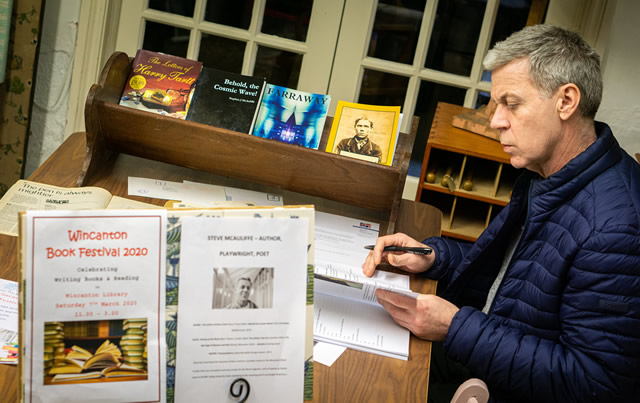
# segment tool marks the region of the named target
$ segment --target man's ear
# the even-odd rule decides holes
[[[557,95],[557,109],[559,116],[562,120],[567,120],[576,113],[581,99],[581,94],[579,88],[574,83],[569,83],[560,87],[556,93]]]

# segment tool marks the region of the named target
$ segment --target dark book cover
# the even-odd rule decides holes
[[[133,61],[131,72],[125,84],[119,104],[129,107],[184,119],[187,113],[189,95],[195,84],[202,67],[201,62],[162,53],[139,49]]]
[[[204,67],[198,78],[187,115],[187,120],[202,123],[243,133],[250,134],[252,130],[265,86],[265,79],[218,70]]]
[[[331,96],[295,90],[285,87],[267,84],[260,107],[254,130],[253,135],[264,138],[273,139],[287,143],[314,149],[318,148],[331,98]]]

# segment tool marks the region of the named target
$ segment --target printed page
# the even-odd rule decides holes
[[[166,210],[155,210],[31,211],[24,214],[21,240],[25,246],[22,274],[25,284],[25,313],[22,339],[23,380],[26,401],[76,402],[95,401],[140,401],[161,402],[165,400],[165,353],[164,330],[166,227]]]
[[[344,265],[360,268],[369,252],[363,246],[374,244],[379,235],[379,224],[373,222],[316,211],[315,236],[316,247],[315,256],[316,261],[333,262],[337,262]]]
[[[306,309],[308,224],[307,220],[255,218],[213,218],[183,217],[182,221],[177,343],[175,401],[196,401],[216,390],[215,400],[219,402],[234,402],[239,399],[232,397],[239,383],[246,382],[251,387],[247,402],[271,401],[288,402],[299,402],[303,393],[305,338],[305,315]]]
[[[399,274],[377,270],[371,278],[367,277],[362,274],[360,270],[344,265],[316,261],[314,277],[315,277],[315,293],[320,293],[353,300],[360,302],[379,305],[374,291],[379,288],[391,291],[416,299],[419,294],[411,291],[409,287],[409,278],[407,275]]]
[[[29,210],[62,210],[97,209],[104,208],[109,202],[111,195],[106,189],[95,187],[65,188],[23,180],[18,180],[0,200],[0,234],[18,236],[18,213]]]
[[[316,293],[314,303],[315,320],[314,337],[316,341],[328,342],[363,351],[405,360],[408,360],[410,331],[396,324],[388,313],[379,305],[360,303],[354,303],[350,300],[320,293]]]
[[[9,364],[17,364],[18,356],[18,282],[0,279],[0,363]]]

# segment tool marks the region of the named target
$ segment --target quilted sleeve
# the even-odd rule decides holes
[[[456,267],[460,264],[472,245],[467,242],[461,242],[451,239],[436,237],[424,239],[423,243],[434,248],[436,255],[434,265],[424,274],[429,278],[446,281]]]
[[[471,307],[463,307],[454,318],[444,345],[445,351],[450,357],[459,361],[497,390],[509,390],[509,399],[520,400],[532,399],[543,402],[617,402],[638,401],[640,394],[640,237],[637,232],[632,234],[621,231],[617,233],[593,234],[577,253],[567,274],[566,283],[560,302],[560,330],[558,338],[553,340],[526,334],[509,324],[507,319],[487,315]]]

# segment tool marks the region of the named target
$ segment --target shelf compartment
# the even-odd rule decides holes
[[[496,192],[496,199],[507,202],[510,200],[511,195],[511,191],[516,180],[519,175],[520,171],[509,164],[501,164],[502,169],[498,179],[498,184]]]
[[[456,197],[454,203],[451,214],[451,222],[448,231],[466,239],[475,240],[482,232],[486,227],[487,217],[489,217],[490,205],[466,198]]]
[[[421,197],[421,202],[428,204],[435,207],[441,211],[443,215],[442,220],[442,230],[446,230],[449,228],[451,219],[451,214],[453,207],[454,200],[454,196],[436,191],[423,191]]]
[[[460,184],[458,188],[459,192],[465,195],[489,198],[494,198],[496,193],[496,188],[501,164],[494,161],[486,160],[468,156],[467,155],[466,160],[465,168],[461,176]],[[471,178],[472,186],[471,190],[464,189],[465,180]]]
[[[443,178],[447,173],[451,176],[456,187],[459,183],[459,177],[464,165],[464,156],[460,154],[438,149],[434,149],[432,148],[430,153],[428,166],[424,178],[423,185],[439,186],[445,189],[449,188],[442,183]],[[432,182],[431,180],[432,174],[434,177]]]

